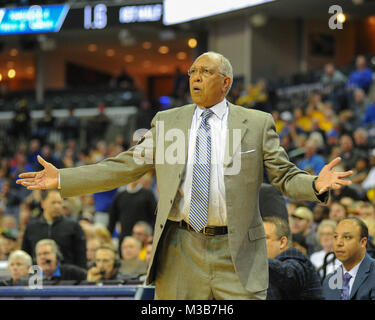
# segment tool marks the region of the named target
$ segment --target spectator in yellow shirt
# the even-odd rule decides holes
[[[311,119],[307,116],[306,116],[304,111],[303,108],[299,107],[298,107],[294,109],[294,116],[296,123],[296,125],[302,129],[306,132],[310,132],[311,128]]]
[[[264,103],[268,100],[268,96],[266,92],[266,85],[264,80],[259,80],[254,86],[250,84],[248,85],[246,90],[246,94],[241,96],[237,99],[235,103],[239,105],[243,106],[247,108],[252,108],[257,103]]]
[[[132,236],[137,239],[142,243],[142,247],[140,252],[138,257],[142,260],[146,260],[146,245],[152,241],[152,238],[153,232],[152,228],[147,222],[143,221],[139,221],[133,226],[132,235]]]

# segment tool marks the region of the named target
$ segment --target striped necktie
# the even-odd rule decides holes
[[[350,294],[350,289],[349,285],[350,279],[353,277],[347,272],[346,272],[343,278],[343,285],[341,297],[341,300],[349,300]]]
[[[193,168],[192,186],[189,218],[189,223],[195,231],[199,232],[206,226],[207,222],[209,202],[210,184],[211,162],[211,129],[208,120],[213,113],[210,109],[205,109],[201,115],[202,119],[199,127],[197,133],[195,150]]]

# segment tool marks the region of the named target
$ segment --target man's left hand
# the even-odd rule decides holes
[[[333,171],[333,168],[341,161],[341,157],[337,157],[329,163],[325,165],[319,174],[317,179],[315,182],[315,187],[319,194],[319,195],[331,189],[337,190],[344,186],[348,186],[352,184],[352,181],[343,179],[351,175],[354,171],[338,172]]]

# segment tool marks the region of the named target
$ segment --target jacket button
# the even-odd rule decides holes
[[[160,228],[163,229],[163,224],[160,224]]]

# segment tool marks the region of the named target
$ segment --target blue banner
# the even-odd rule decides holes
[[[62,25],[70,8],[70,5],[49,5],[43,6],[35,5],[30,7],[8,8],[0,8],[0,35],[31,33],[37,33],[58,32]]]

